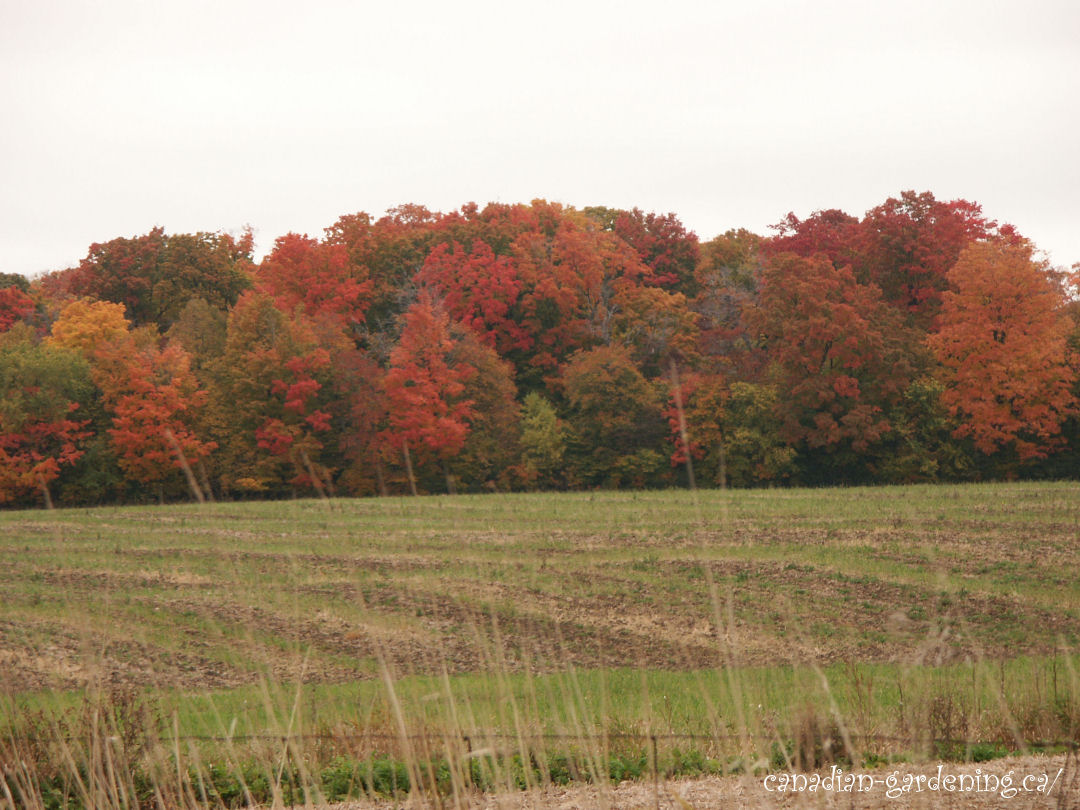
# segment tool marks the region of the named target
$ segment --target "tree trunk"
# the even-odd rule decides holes
[[[197,468],[202,485],[202,487],[207,499],[211,502],[215,502],[215,500],[210,482],[204,465],[202,459],[200,459],[197,464]]]
[[[45,505],[48,510],[54,509],[54,507],[48,485],[43,476],[39,474],[38,477],[38,481],[43,494]]]
[[[381,460],[376,455],[375,462],[375,470],[378,492],[381,497],[386,497],[388,494],[382,467]]]
[[[301,459],[320,498],[325,501],[329,500],[327,497],[322,481],[315,471],[307,453],[302,447],[299,452],[300,452]]]
[[[407,442],[404,438],[402,444],[403,448],[403,452],[411,493],[413,496],[417,496],[417,491],[410,454]]]
[[[164,435],[170,444],[177,457],[191,491],[199,503],[204,503],[205,499],[196,481],[193,473],[180,446],[173,433],[169,428],[164,429]]]
[[[676,364],[672,359],[670,369],[677,412],[680,436],[686,461],[689,489],[696,490],[691,451],[682,399],[680,382]]]
[[[451,473],[447,459],[443,459],[443,465],[447,488],[447,492],[452,495],[456,494],[456,489],[454,477]]]

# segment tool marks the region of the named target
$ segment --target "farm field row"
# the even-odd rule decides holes
[[[264,762],[280,782],[281,763],[402,762],[401,778],[421,784],[420,762],[468,763],[471,750],[487,751],[500,778],[532,760],[536,777],[516,776],[522,787],[552,779],[549,763],[577,762],[581,769],[642,776],[648,762],[673,774],[817,765],[831,760],[865,763],[896,756],[983,758],[1073,739],[1080,724],[1080,534],[1080,484],[1058,483],[818,490],[539,494],[221,504],[0,513],[0,684],[0,725],[13,741],[54,736],[41,761],[77,760],[61,740],[85,734],[131,740],[132,763],[165,740],[172,774],[178,762]]]

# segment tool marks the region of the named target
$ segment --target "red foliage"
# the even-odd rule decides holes
[[[389,413],[389,427],[385,437],[398,446],[404,439],[414,448],[425,448],[437,457],[448,458],[463,447],[469,428],[469,421],[473,414],[472,401],[462,397],[466,383],[476,372],[475,367],[456,361],[448,314],[426,297],[422,297],[405,314],[405,326],[398,344],[392,351],[385,384]]]
[[[451,317],[474,330],[486,343],[504,355],[514,350],[528,350],[532,344],[532,337],[514,318],[517,313],[522,286],[513,260],[504,256],[496,256],[486,242],[476,241],[470,253],[457,243],[437,245],[428,256],[416,279],[437,293]]]
[[[113,418],[109,434],[122,468],[130,477],[143,483],[154,483],[164,478],[169,471],[183,466],[173,443],[180,448],[187,463],[195,464],[217,447],[214,442],[199,440],[191,426],[193,412],[205,404],[208,394],[200,389],[190,368],[190,357],[179,344],[170,344],[162,350],[155,345],[137,346],[135,340],[128,340],[105,348],[97,353],[96,375]]]
[[[848,267],[837,268],[823,254],[810,259],[783,253],[766,263],[758,308],[751,319],[767,343],[768,356],[779,378],[784,396],[783,408],[784,428],[789,442],[804,442],[811,447],[829,447],[848,442],[857,453],[863,451],[890,428],[881,407],[905,386],[910,370],[889,344],[902,332],[895,316],[891,318],[877,288],[859,284]]]
[[[899,199],[893,198],[867,212],[860,226],[858,267],[861,279],[880,286],[886,300],[913,315],[915,322],[924,328],[933,328],[940,309],[942,296],[948,285],[946,275],[955,264],[964,248],[976,240],[985,239],[997,224],[983,217],[980,205],[963,200],[939,201],[929,192],[904,191]],[[1013,230],[1006,225],[1007,233],[1014,234]]]
[[[15,323],[34,311],[35,307],[34,301],[15,286],[0,289],[0,332],[5,332]]]
[[[309,317],[329,316],[341,325],[361,323],[374,286],[365,266],[351,261],[348,247],[342,243],[327,244],[308,237],[290,233],[276,240],[274,250],[264,258],[257,271],[258,287],[273,298],[276,306],[284,312],[290,312],[300,305]]]

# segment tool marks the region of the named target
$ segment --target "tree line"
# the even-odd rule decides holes
[[[0,504],[86,504],[187,498],[258,498],[551,488],[722,486],[814,485],[1073,476],[1080,456],[1078,273],[1051,266],[1015,228],[989,220],[976,203],[906,191],[857,217],[835,209],[784,218],[767,236],[734,229],[703,243],[672,214],[551,203],[468,205],[446,214],[406,204],[377,219],[363,213],[342,216],[318,238],[289,233],[256,263],[251,233],[148,234],[91,245],[80,265],[35,279],[0,275]]]

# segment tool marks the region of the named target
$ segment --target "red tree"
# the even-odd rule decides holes
[[[985,238],[997,225],[983,217],[980,205],[965,200],[939,201],[929,192],[904,191],[899,199],[893,198],[867,212],[859,227],[859,256],[855,264],[861,280],[872,282],[879,286],[888,302],[908,313],[913,322],[924,329],[932,329],[941,306],[942,294],[947,288],[946,275],[956,262],[962,250],[973,241]]]
[[[474,330],[486,343],[504,355],[514,351],[528,350],[532,344],[532,336],[515,320],[522,287],[513,259],[505,256],[496,256],[490,247],[482,241],[476,241],[469,253],[457,242],[437,245],[428,256],[417,277],[419,282],[435,291],[452,318]]]
[[[13,324],[24,318],[35,309],[34,301],[15,286],[11,286],[4,288],[0,288],[0,332],[4,332],[11,328]]]
[[[132,479],[144,484],[157,484],[189,465],[198,465],[216,446],[215,442],[202,441],[196,436],[193,426],[196,411],[205,405],[208,394],[200,388],[191,370],[189,354],[178,344],[171,343],[162,350],[155,341],[133,338],[98,352],[96,359],[97,375],[113,422],[109,434],[122,470]]]
[[[878,288],[859,284],[849,268],[837,268],[825,257],[805,258],[783,253],[766,263],[758,308],[751,320],[766,344],[770,362],[781,388],[783,421],[786,438],[793,443],[803,442],[811,448],[834,448],[844,445],[861,454],[890,428],[883,407],[906,386],[910,370],[895,342],[902,333],[898,319],[882,301]]]
[[[309,317],[328,316],[342,326],[362,322],[374,286],[365,266],[351,261],[347,245],[340,243],[326,244],[305,236],[292,233],[276,239],[273,251],[264,258],[257,271],[258,287],[271,296],[279,309],[288,313],[300,305]]]
[[[398,343],[390,354],[390,365],[385,381],[390,425],[385,435],[394,444],[400,447],[404,441],[414,450],[446,460],[462,448],[469,430],[469,421],[473,414],[472,401],[464,398],[465,384],[476,372],[475,368],[455,358],[450,320],[446,312],[427,297],[422,297],[405,313],[405,325]]]

